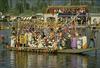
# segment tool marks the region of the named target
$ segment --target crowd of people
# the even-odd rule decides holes
[[[47,12],[50,13],[54,14],[58,14],[59,19],[60,18],[64,18],[67,19],[65,20],[70,19],[74,16],[78,14],[80,15],[77,16],[77,20],[78,24],[88,24],[86,23],[88,20],[88,15],[89,17],[88,13],[88,9],[84,7],[74,7],[70,8],[62,7],[63,8],[59,7],[58,8],[54,7],[55,8],[51,7],[53,8],[49,8]]]
[[[28,27],[21,30],[22,31],[18,30],[16,31],[15,27],[12,31],[11,40],[11,47],[27,47],[42,48],[47,48],[62,49],[72,49],[70,48],[75,49],[87,48],[88,47],[87,42],[87,37],[82,35],[83,34],[79,34],[79,33],[69,29],[67,25],[64,25],[54,28],[49,25],[47,26],[43,27],[45,28],[40,29],[37,27],[33,28],[35,27]]]

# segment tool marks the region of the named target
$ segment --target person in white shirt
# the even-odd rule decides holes
[[[13,34],[11,37],[11,47],[15,47],[16,43],[16,38]]]

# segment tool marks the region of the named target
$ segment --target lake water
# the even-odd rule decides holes
[[[0,44],[0,68],[100,68],[100,52],[99,50],[96,57],[94,53],[95,52],[90,52],[85,55],[71,54],[53,54],[39,53],[23,52],[7,51],[7,50],[2,48],[3,46],[4,45]],[[9,30],[4,30],[6,31],[0,31],[0,35],[1,34],[5,35],[6,39],[6,40],[4,41],[9,43],[9,39],[10,39],[9,37],[10,33],[9,35]],[[98,41],[97,40],[97,44],[99,47],[100,42]],[[99,33],[97,34],[98,38],[97,38],[99,41],[100,36],[99,38]]]

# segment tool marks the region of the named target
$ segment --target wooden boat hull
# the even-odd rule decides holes
[[[27,52],[31,52],[44,53],[55,53],[57,50],[49,48],[50,49],[46,48],[38,48],[26,47],[6,47],[8,50],[13,51],[18,51]]]
[[[31,52],[44,53],[68,53],[77,54],[86,52],[95,51],[99,49],[100,49],[100,48],[94,48],[80,49],[68,49],[58,50],[47,48],[39,48],[25,47],[6,47],[8,50],[13,51],[18,51],[27,52]]]
[[[100,49],[100,48],[89,48],[85,49],[71,49],[59,50],[56,52],[61,53],[68,53],[77,54],[87,52],[94,51],[98,49]]]

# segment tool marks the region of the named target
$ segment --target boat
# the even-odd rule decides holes
[[[74,54],[78,54],[86,52],[95,51],[99,49],[100,49],[100,48],[87,48],[85,49],[69,49],[59,50],[56,52],[61,53],[67,53]]]
[[[50,48],[40,48],[28,47],[12,47],[6,46],[5,48],[8,50],[13,51],[17,51],[26,52],[30,52],[43,53],[56,53],[58,51],[56,49]]]
[[[94,48],[80,49],[61,49],[63,50],[49,48],[40,48],[26,47],[6,47],[7,50],[14,51],[18,51],[27,52],[31,52],[44,53],[65,53],[74,54],[78,54],[86,52],[95,51],[99,49],[100,49],[100,48]]]

